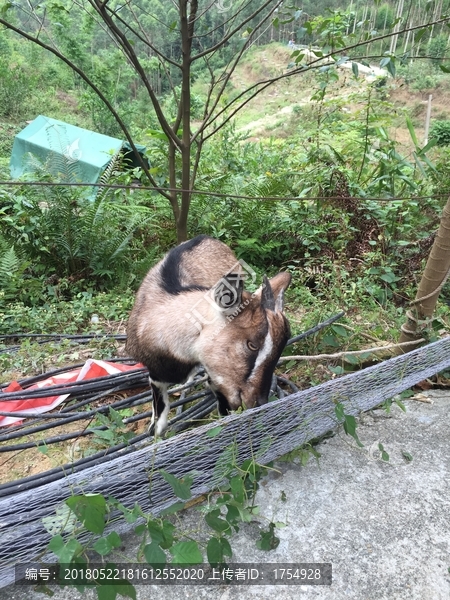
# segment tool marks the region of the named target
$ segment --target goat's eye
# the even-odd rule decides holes
[[[258,347],[254,344],[252,342],[248,341],[247,343],[247,347],[252,351],[254,352],[258,350]]]

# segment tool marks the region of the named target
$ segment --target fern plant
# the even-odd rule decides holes
[[[16,300],[24,300],[29,301],[37,295],[37,289],[41,287],[39,280],[28,276],[27,271],[31,263],[26,260],[15,250],[14,246],[9,245],[4,239],[0,237],[0,307],[5,303]]]
[[[59,186],[53,186],[46,189],[24,189],[10,198],[5,211],[6,216],[0,226],[4,236],[32,262],[31,273],[53,279],[68,278],[72,281],[88,280],[91,287],[105,289],[114,284],[127,284],[132,274],[135,257],[141,260],[147,256],[140,239],[154,226],[154,211],[133,201],[124,202],[123,197],[115,197],[102,188],[94,201],[88,200],[76,189]]]

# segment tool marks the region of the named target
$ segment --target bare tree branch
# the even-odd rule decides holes
[[[202,58],[205,54],[209,54],[215,51],[219,48],[224,46],[232,37],[254,18],[258,16],[273,0],[267,0],[264,4],[247,18],[239,25],[230,31],[224,36],[220,42],[214,45],[210,48],[199,53],[192,57],[192,61]],[[282,0],[279,0],[276,5],[272,8],[267,16],[267,18],[271,16],[282,4]]]
[[[103,102],[115,119],[124,134],[140,165],[148,179],[156,189],[158,186],[137,149],[129,131],[122,119],[109,101],[97,85],[93,83],[83,70],[53,47],[43,42],[37,38],[19,29],[2,18],[0,18],[0,23],[8,29],[33,42],[56,56],[71,68],[74,72],[78,74]],[[169,193],[158,190],[164,197],[169,198]]]
[[[180,141],[178,137],[171,128],[163,112],[160,104],[153,89],[148,80],[145,72],[132,46],[124,34],[117,26],[112,18],[116,14],[107,7],[104,7],[100,0],[89,0],[92,6],[97,9],[99,13],[107,24],[113,34],[119,42],[122,48],[132,62],[133,66],[140,77],[143,83],[146,88],[153,105],[157,117],[162,129],[168,138],[171,139],[176,146],[180,146]]]

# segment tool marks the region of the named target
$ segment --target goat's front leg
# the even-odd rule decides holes
[[[167,390],[167,384],[150,380],[153,394],[153,413],[149,430],[150,436],[154,431],[155,437],[160,437],[167,427],[168,415],[170,408],[169,400]]]

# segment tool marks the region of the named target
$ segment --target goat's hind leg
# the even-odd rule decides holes
[[[149,431],[150,435],[155,434],[155,437],[159,437],[163,433],[167,426],[168,419],[168,415],[170,408],[169,400],[167,390],[167,384],[150,380],[153,394],[153,412]]]

